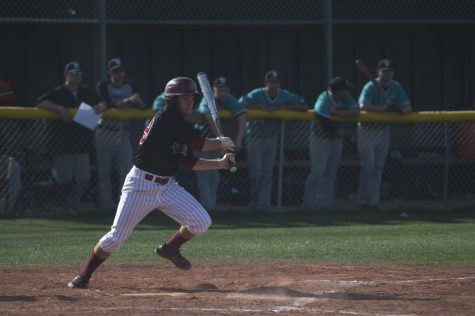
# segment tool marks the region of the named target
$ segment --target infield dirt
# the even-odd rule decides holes
[[[196,263],[191,271],[181,271],[165,263],[141,266],[119,265],[105,265],[99,268],[91,280],[89,289],[69,289],[66,283],[78,272],[76,267],[16,268],[0,268],[1,281],[0,296],[0,314],[7,315],[185,315],[352,315],[473,315],[475,310],[475,268],[416,267],[372,265],[327,265],[303,263],[297,264],[272,262],[253,264],[214,264]]]

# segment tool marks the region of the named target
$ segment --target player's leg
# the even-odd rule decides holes
[[[99,196],[99,204],[102,209],[110,209],[114,207],[114,204],[112,200],[112,194],[111,177],[112,161],[118,147],[115,142],[112,136],[112,132],[107,131],[104,127],[101,127],[96,130],[95,139],[95,146],[98,169],[97,174],[98,178]]]
[[[212,196],[210,182],[210,171],[198,171],[194,174],[196,175],[197,186],[198,184],[200,202],[206,207],[208,207],[212,206]],[[209,159],[210,159],[210,156],[208,152],[197,152],[196,155],[202,158]]]
[[[258,199],[260,195],[261,185],[260,181],[262,177],[263,161],[263,154],[264,149],[262,148],[264,143],[263,139],[260,136],[252,135],[248,136],[247,149],[248,171],[249,173],[250,191],[251,200],[250,207],[257,207]]]
[[[180,247],[185,243],[194,237],[202,234],[207,231],[211,223],[211,219],[209,215],[199,202],[188,192],[175,181],[170,179],[163,194],[159,198],[159,203],[158,208],[164,213],[182,225],[169,240],[156,248],[156,253],[161,256],[173,262],[178,268],[185,269],[190,269],[191,265],[189,261],[180,254]]]
[[[271,198],[272,184],[273,172],[277,157],[278,139],[277,135],[272,135],[265,138],[264,141],[262,151],[263,151],[262,160],[262,175],[260,183],[260,193],[257,206],[259,208],[264,208],[266,209],[271,207]]]
[[[78,209],[80,203],[87,190],[89,185],[90,175],[90,160],[88,154],[74,154],[72,160],[73,164],[74,182],[73,186],[69,194],[67,199],[70,206],[73,212]]]
[[[324,171],[326,168],[327,162],[329,158],[328,141],[319,137],[315,136],[312,132],[309,139],[310,173],[306,180],[303,201],[302,206],[307,207],[312,207],[317,205],[317,196],[319,193],[319,189],[321,186]]]
[[[158,184],[144,179],[144,172],[134,167],[127,176],[123,187],[121,197],[111,230],[103,236],[95,247],[84,268],[79,275],[74,278],[67,286],[74,288],[84,288],[88,283],[93,273],[108,257],[113,252],[117,251],[132,232],[138,223],[149,213],[157,207],[158,197],[162,192],[164,188]]]
[[[389,126],[379,132],[378,138],[379,142],[375,148],[374,161],[374,168],[372,176],[370,183],[370,198],[369,202],[371,206],[379,206],[380,198],[381,185],[382,175],[387,156],[389,149],[390,135],[390,131]]]
[[[327,163],[325,168],[322,182],[319,197],[319,206],[327,208],[331,208],[333,205],[335,193],[335,182],[337,174],[338,168],[341,158],[342,146],[343,142],[342,139],[333,139],[328,141],[328,156],[332,158],[327,159]]]
[[[213,208],[216,207],[218,191],[218,188],[220,180],[220,171],[218,170],[211,170],[209,176],[210,198],[210,202],[209,208]],[[219,152],[212,152],[210,153],[211,159],[215,159],[220,158],[222,154]]]
[[[357,131],[357,145],[360,162],[360,168],[358,186],[358,190],[356,199],[356,203],[361,206],[369,205],[369,184],[370,180],[374,167],[374,151],[375,133],[371,127],[358,126]]]

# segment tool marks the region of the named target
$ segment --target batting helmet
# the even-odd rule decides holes
[[[195,82],[191,79],[187,77],[178,77],[171,80],[166,84],[165,91],[165,97],[177,96],[182,95],[187,95],[191,94],[198,95],[200,94],[197,89]]]

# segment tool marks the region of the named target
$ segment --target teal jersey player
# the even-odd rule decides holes
[[[237,100],[235,96],[229,93],[224,101],[220,102],[220,100],[216,100],[216,104],[219,109],[229,110],[231,112],[232,116],[236,118],[242,114],[247,112],[241,103]],[[232,120],[221,120],[224,135],[229,135],[233,134],[232,129]],[[199,112],[204,114],[206,113],[210,113],[207,102],[204,97],[200,103],[198,109]]]
[[[356,202],[358,206],[375,208],[379,207],[382,176],[385,163],[390,144],[390,128],[389,124],[379,123],[358,123],[357,136],[358,140],[357,144],[361,167],[359,177],[358,190]],[[408,97],[405,92],[400,83],[392,79],[395,73],[392,60],[386,58],[379,61],[377,67],[377,71],[378,77],[373,81],[368,82],[363,88],[359,98],[360,108],[363,111],[380,113],[393,111],[401,114],[412,112],[412,107]]]
[[[306,103],[303,97],[283,89],[278,89],[276,97],[272,100],[269,96],[267,87],[261,87],[263,88],[258,88],[241,97],[240,101],[244,106],[255,105],[261,105],[268,108],[269,111],[286,108],[290,105],[305,105]],[[246,134],[261,135],[271,135],[279,132],[280,128],[280,121],[272,120],[252,120],[247,123]]]
[[[156,97],[153,103],[152,107],[153,111],[158,112],[163,112],[163,111],[165,107],[165,103],[164,92],[161,93],[161,94]]]
[[[328,119],[331,119],[331,110],[332,106],[337,110],[346,110],[357,109],[358,107],[356,100],[350,95],[352,94],[347,93],[342,101],[337,101],[331,96],[329,91],[325,91],[320,94],[315,103],[313,111],[315,115],[319,115]],[[328,136],[328,132],[324,130],[321,123],[317,123],[315,120],[310,123],[311,132],[318,136],[324,137]],[[339,125],[336,121],[331,123],[338,129]]]

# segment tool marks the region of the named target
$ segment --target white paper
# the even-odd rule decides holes
[[[79,107],[73,119],[73,120],[79,124],[84,126],[89,129],[94,130],[98,124],[102,116],[101,114],[97,114],[94,110],[94,108],[87,104],[83,102],[82,102]]]

